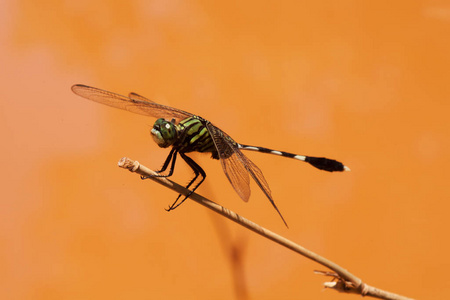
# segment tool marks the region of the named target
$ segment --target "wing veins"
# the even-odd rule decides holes
[[[269,186],[261,170],[247,157],[239,150],[235,142],[231,137],[221,130],[208,122],[206,125],[211,135],[219,155],[223,170],[234,189],[244,201],[248,201],[250,194],[250,189],[249,174],[253,179],[269,200],[274,208],[278,213],[286,226],[288,226],[280,211],[273,200]]]
[[[130,93],[130,97],[123,96],[119,94],[96,88],[84,85],[72,85],[72,91],[76,94],[89,100],[138,114],[160,118],[171,118],[184,119],[193,116],[193,114],[174,108],[160,104],[158,104],[144,97],[134,93]]]

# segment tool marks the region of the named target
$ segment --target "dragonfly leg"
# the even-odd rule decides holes
[[[172,176],[173,173],[177,155],[177,151],[173,148],[172,148],[161,169],[155,172],[159,174],[157,175],[149,176],[141,176],[142,181],[143,180],[153,177],[168,177]],[[166,175],[164,175],[160,174],[166,170],[170,162],[171,160],[172,162],[171,167],[168,174]]]
[[[180,153],[180,155],[186,162],[191,168],[194,172],[195,176],[194,177],[188,184],[186,187],[188,189],[196,180],[200,175],[202,177],[199,183],[197,183],[191,191],[178,203],[179,200],[182,195],[183,194],[179,194],[177,198],[173,204],[169,206],[169,208],[165,211],[169,211],[173,210],[182,204],[185,200],[191,196],[198,187],[202,184],[206,177],[206,174],[202,168],[193,160],[189,157],[184,154],[185,153]]]
[[[171,160],[174,153],[175,153],[174,159],[175,161],[176,157],[175,148],[172,148],[162,167],[160,170],[156,171],[158,173],[164,172],[167,168]],[[173,166],[170,171],[174,172],[173,171]]]

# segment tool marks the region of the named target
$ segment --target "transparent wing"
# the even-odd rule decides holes
[[[128,97],[134,100],[142,101],[144,102],[155,103],[155,102],[143,96],[133,92],[131,92]]]
[[[273,200],[269,186],[263,175],[262,171],[249,159],[240,151],[235,141],[231,137],[221,130],[208,122],[206,125],[211,135],[218,152],[219,156],[224,172],[235,190],[244,201],[248,201],[250,196],[249,175],[252,177],[264,193],[287,226],[287,224]]]
[[[244,162],[242,160],[240,156],[240,150],[232,146],[236,143],[229,137],[229,141],[225,141],[225,133],[209,123],[208,123],[207,127],[211,135],[219,155],[220,161],[224,172],[233,187],[242,200],[246,202],[248,201],[251,193],[250,184],[249,173]]]
[[[92,87],[84,85],[72,85],[72,91],[76,94],[84,98],[100,103],[113,107],[118,108],[142,115],[151,116],[157,118],[168,118],[184,119],[193,116],[192,114],[178,109],[156,103],[144,97],[131,92],[130,97],[123,96],[115,93]]]

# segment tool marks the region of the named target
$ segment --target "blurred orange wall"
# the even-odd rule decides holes
[[[209,175],[198,192],[252,220],[342,265],[371,285],[414,298],[443,299],[450,297],[450,285],[445,272],[450,268],[448,235],[450,194],[448,190],[450,90],[450,5],[444,1],[313,2],[285,1],[208,2],[202,1],[4,1],[0,13],[1,100],[0,123],[3,162],[0,230],[0,299],[295,299],[346,299],[351,296],[321,290],[324,279],[311,272],[323,268],[204,210],[194,203],[187,203],[169,214],[163,211],[177,196],[172,192],[116,167],[116,162],[125,155],[157,170],[169,152],[156,146],[148,135],[154,120],[95,104],[71,94],[71,84],[82,83],[124,94],[135,91],[155,101],[202,115],[240,142],[308,155],[332,157],[346,163],[353,171],[345,174],[328,174],[288,159],[255,153],[247,154],[261,169],[270,184],[275,201],[291,227],[288,231],[255,183],[250,203],[242,202],[226,180],[219,163],[199,154],[192,155]],[[191,172],[180,159],[173,180],[187,183]]]

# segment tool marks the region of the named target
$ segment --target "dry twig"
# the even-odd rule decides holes
[[[405,300],[412,299],[399,295],[381,290],[363,283],[362,280],[335,263],[295,243],[249,220],[222,206],[195,193],[188,198],[249,229],[256,233],[273,241],[312,260],[332,270],[334,272],[315,271],[316,274],[333,277],[332,282],[325,282],[323,286],[342,292],[359,294],[363,296],[369,296],[382,299],[401,300]],[[119,167],[127,169],[132,172],[145,176],[171,189],[180,194],[187,195],[190,191],[182,186],[163,177],[152,177],[150,176],[158,174],[135,161],[125,157],[118,162]]]

